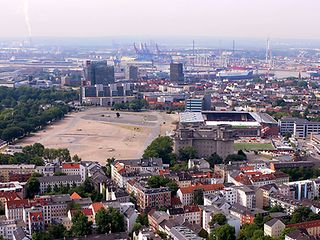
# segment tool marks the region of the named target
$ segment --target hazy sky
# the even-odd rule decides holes
[[[27,9],[33,36],[71,36],[75,37],[82,36],[88,37],[105,36],[213,36],[231,37],[288,38],[320,39],[319,25],[320,21],[320,0],[0,0],[0,37],[28,36],[25,13]]]

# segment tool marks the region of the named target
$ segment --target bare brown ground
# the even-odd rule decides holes
[[[160,134],[163,135],[175,128],[174,122],[179,118],[176,114],[169,115],[164,113],[154,112],[132,113],[122,113],[119,119],[115,117],[115,112],[107,111],[101,108],[91,108],[82,112],[72,113],[65,118],[28,137],[23,139],[16,144],[21,145],[29,145],[38,142],[49,148],[68,148],[73,156],[75,153],[83,159],[81,160],[98,161],[103,164],[107,158],[114,157],[117,159],[129,159],[141,157],[144,150],[151,141]]]

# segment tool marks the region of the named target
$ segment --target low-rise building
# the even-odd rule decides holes
[[[52,189],[56,186],[58,187],[62,185],[63,186],[71,186],[69,187],[75,186],[79,186],[82,182],[81,176],[79,175],[63,175],[61,176],[51,176],[39,177],[38,179],[40,183],[40,193],[45,193],[50,185],[51,190]]]
[[[194,185],[187,187],[180,188],[177,192],[177,196],[181,199],[180,200],[183,205],[190,205],[193,203],[194,199],[194,192],[197,190],[203,191],[203,194],[212,193],[216,191],[221,190],[225,187],[224,186],[223,184],[209,184],[205,185],[201,184],[196,184],[198,185]]]
[[[264,224],[264,236],[269,236],[273,238],[278,238],[281,234],[284,229],[285,229],[285,225],[281,220],[277,219],[274,218]]]

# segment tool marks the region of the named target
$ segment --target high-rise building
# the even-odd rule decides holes
[[[93,61],[87,60],[89,61],[86,61],[84,70],[85,80],[90,83],[91,86],[98,84],[106,85],[115,82],[114,71],[114,67],[112,66],[107,66],[107,61]]]
[[[183,82],[184,81],[183,64],[181,63],[171,63],[170,66],[170,77],[171,81]]]
[[[134,81],[138,80],[138,67],[136,66],[131,66],[133,65],[129,66],[126,68],[125,77],[127,79]]]

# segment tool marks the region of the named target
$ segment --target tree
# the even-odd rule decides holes
[[[225,215],[221,213],[217,213],[219,214],[214,214],[212,217],[210,222],[209,223],[210,226],[214,226],[215,224],[224,225],[227,223],[227,219]]]
[[[320,219],[320,215],[313,213],[311,209],[307,207],[298,207],[293,213],[291,217],[290,223],[293,224],[308,221],[314,220],[318,220]]]
[[[225,160],[226,163],[236,161],[242,161],[247,160],[245,159],[247,158],[242,155],[234,154],[230,154],[232,155],[228,155]]]
[[[221,164],[223,163],[223,159],[216,153],[213,153],[207,160],[209,163],[211,168],[213,168],[215,164]]]
[[[34,232],[32,235],[32,240],[51,240],[54,238],[47,232]]]
[[[16,126],[13,127],[9,127],[3,130],[1,137],[2,140],[6,141],[11,142],[15,139],[22,136],[24,134],[24,130],[22,128],[18,127],[14,127]]]
[[[72,157],[72,161],[76,162],[80,162],[81,160],[81,158],[76,154]]]
[[[182,161],[189,161],[187,160],[192,159],[196,158],[197,154],[197,152],[195,148],[191,146],[185,146],[187,147],[180,148],[179,151],[179,159]]]
[[[254,224],[255,224],[260,228],[262,228],[264,225],[264,219],[262,215],[263,214],[258,213],[254,219]]]
[[[247,157],[245,153],[244,154],[243,150],[239,149],[241,150],[238,150],[238,155],[240,155],[244,157],[246,160],[247,158]]]
[[[32,198],[37,194],[40,192],[40,183],[38,179],[39,178],[34,177],[30,177],[27,182],[26,187],[26,194],[28,198]]]
[[[214,229],[212,232],[209,237],[210,240],[234,240],[236,239],[235,232],[235,228],[227,224],[220,226]]]
[[[143,157],[144,158],[155,157],[162,158],[163,163],[168,164],[174,159],[173,156],[172,151],[173,153],[173,142],[171,138],[167,136],[162,136],[158,137],[154,140],[151,143],[144,152]]]
[[[239,234],[238,237],[239,240],[246,240],[251,239],[251,238],[256,230],[259,230],[258,226],[255,224],[243,224]]]
[[[97,232],[101,234],[104,233],[109,233],[110,231],[110,223],[111,221],[110,216],[104,208],[101,208],[96,214],[95,218],[96,220],[97,228]]]
[[[197,205],[203,205],[204,199],[203,194],[204,196],[203,191],[203,189],[195,189],[194,192],[194,196],[193,203]]]
[[[284,212],[284,208],[280,205],[276,205],[274,206],[268,210],[270,211],[268,212]]]
[[[51,224],[50,226],[49,224],[48,230],[47,228],[49,234],[55,239],[60,239],[64,238],[66,229],[62,224]]]
[[[92,222],[88,222],[88,218],[80,211],[77,211],[73,217],[72,220],[72,224],[71,231],[73,236],[78,237],[88,235],[92,234],[91,233],[91,228]]]
[[[148,227],[149,225],[148,218],[147,214],[141,213],[140,213],[137,218],[136,221],[136,222],[142,224],[140,225]]]
[[[120,232],[124,231],[124,226],[123,221],[124,223],[124,218],[122,214],[116,209],[110,207],[108,210],[111,218],[111,233]]]
[[[148,178],[148,186],[151,188],[168,187],[174,196],[179,188],[176,182],[168,178],[167,178],[160,176],[152,176]]]

